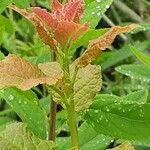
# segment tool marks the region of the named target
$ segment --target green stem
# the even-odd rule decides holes
[[[49,132],[49,140],[55,141],[56,135],[56,119],[57,107],[57,103],[54,101],[52,95],[51,97],[50,111],[49,118],[49,129],[50,127]],[[52,54],[52,61],[56,61],[56,55],[53,51]]]
[[[78,134],[77,125],[77,121],[75,109],[73,97],[73,84],[71,80],[69,67],[69,63],[68,50],[66,50],[65,53],[65,55],[63,59],[63,64],[64,76],[67,89],[66,94],[65,92],[66,98],[66,100],[65,100],[67,104],[66,105],[68,116],[68,124],[70,129],[71,137],[72,148],[77,149],[75,150],[79,150],[79,141]]]
[[[76,115],[75,111],[74,102],[72,102],[72,104],[67,107],[68,117],[68,124],[70,129],[71,137],[71,143],[73,148],[78,149],[79,149],[79,141],[77,127]]]

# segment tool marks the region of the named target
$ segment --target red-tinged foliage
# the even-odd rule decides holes
[[[85,23],[86,24],[81,25],[79,22],[81,17],[83,13],[83,1],[81,0],[76,1],[74,0],[70,0],[64,5],[60,4],[57,0],[53,0],[52,3],[52,13],[50,13],[46,10],[38,7],[31,7],[29,12],[25,10],[20,9],[13,5],[10,6],[10,8],[18,12],[22,15],[24,16],[34,24],[40,37],[43,41],[45,44],[49,45],[52,50],[56,50],[59,45],[62,49],[68,48],[72,42],[75,42],[81,35],[82,34],[88,30],[89,26],[89,25]]]

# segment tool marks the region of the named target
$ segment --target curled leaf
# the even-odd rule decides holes
[[[36,14],[32,13],[31,14],[31,10],[27,10],[29,11],[22,9],[21,9],[17,7],[14,5],[9,5],[9,8],[19,13],[34,24],[34,25],[41,40],[47,45],[52,49],[50,50],[56,51],[57,49],[58,44],[56,40],[54,39],[53,32],[49,32],[50,29],[47,28],[42,19],[38,18]],[[47,11],[43,9],[44,12],[42,14]],[[46,18],[44,19],[48,20],[50,19]],[[51,22],[53,21],[51,20],[50,20]],[[44,13],[44,15],[43,18],[45,15]],[[37,9],[38,11],[38,8]]]
[[[114,40],[117,35],[128,32],[140,26],[136,24],[132,24],[127,26],[122,27],[118,26],[113,27],[106,33],[102,36],[94,40],[90,41],[89,45],[88,45],[87,49],[84,54],[75,61],[74,64],[79,67],[83,67],[89,64],[90,63],[99,56],[102,52],[104,50],[110,46]]]
[[[57,83],[57,81],[63,77],[63,76],[62,72],[61,74],[54,75],[56,74],[49,74],[47,77],[38,67],[31,64],[25,60],[17,56],[13,55],[10,55],[0,62],[0,88],[9,87],[14,86],[22,90],[28,90],[35,86],[36,86],[39,84],[44,84],[53,85]]]

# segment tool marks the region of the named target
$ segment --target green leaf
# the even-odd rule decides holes
[[[0,136],[0,149],[4,149],[21,150],[28,149],[32,150],[36,149],[37,150],[42,150],[40,149],[47,150],[51,150],[55,147],[54,146],[53,142],[44,140],[42,140],[38,138],[28,131],[26,125],[22,123],[15,123],[8,125],[1,135]]]
[[[101,134],[98,134],[91,126],[86,123],[83,123],[79,129],[79,135],[81,150],[89,150],[87,149],[96,150],[103,150],[107,148],[107,147],[113,140],[112,138],[105,136]]]
[[[70,52],[70,56],[74,56],[73,55],[75,51],[78,47],[82,46],[86,47],[89,43],[89,41],[97,38],[105,34],[109,29],[101,29],[97,30],[91,29],[89,31],[82,35],[76,43],[72,45],[69,51]]]
[[[101,70],[100,66],[93,65],[89,65],[84,68],[79,69],[79,70],[77,74],[76,79],[74,86],[74,99],[76,111],[78,111],[83,110],[87,108],[92,104],[93,100],[93,99],[98,91],[100,91],[102,84],[101,74]]]
[[[123,97],[122,98],[126,101],[132,102],[130,101],[134,102],[135,100],[135,103],[139,103],[137,102],[142,103],[146,103],[148,96],[148,90],[141,90],[134,92],[130,93],[127,95]]]
[[[85,5],[85,9],[83,19],[82,17],[82,22],[86,22],[90,23],[91,27],[91,28],[95,28],[99,21],[102,17],[103,15],[110,6],[112,4],[113,0],[96,0],[98,1],[94,0],[96,1],[89,1],[89,3]]]
[[[102,70],[104,70],[114,65],[115,65],[120,62],[124,60],[133,55],[133,54],[130,50],[129,46],[127,45],[124,46],[120,49],[118,50],[114,49],[113,48],[111,52],[109,52],[109,57],[106,58],[105,61],[101,62],[101,61],[105,55],[106,52],[101,55],[96,61],[96,64],[101,64]],[[149,41],[146,41],[142,42],[135,42],[135,44],[138,48],[139,46],[141,51],[142,51],[148,47],[150,43]]]
[[[3,27],[8,34],[11,35],[13,34],[14,30],[14,28],[12,22],[7,18],[1,15],[0,16],[0,28]]]
[[[40,99],[39,103],[40,105],[46,112],[48,114],[50,110],[50,106],[51,100],[50,96],[46,96],[48,97],[45,97],[41,99]]]
[[[79,130],[79,134],[80,148],[82,150],[105,150],[108,145],[112,142],[113,142],[113,139],[111,138],[98,133],[89,125],[85,122],[80,126]],[[58,148],[60,150],[67,150],[71,147],[70,138],[71,137],[66,137],[68,138],[57,138],[57,142]]]
[[[0,92],[0,96],[6,100],[6,101],[18,115],[22,120],[23,122],[27,123],[28,128],[36,135],[41,138],[44,139],[48,138],[47,137],[47,132],[48,124],[47,117],[45,112],[39,105],[38,100],[36,96],[32,91],[28,91],[24,92],[18,89],[14,88],[7,88],[9,89],[1,90]]]
[[[136,56],[142,63],[148,67],[150,67],[150,57],[145,55],[134,47],[130,45],[130,47],[131,51],[135,54],[133,55],[137,55]]]
[[[21,8],[24,9],[22,8],[26,8],[30,7],[30,5],[29,0],[13,0],[13,1],[15,4],[16,5]]]
[[[150,135],[150,109],[150,105],[149,103],[145,104],[138,102],[136,105],[135,101],[131,102],[125,100],[119,97],[111,95],[103,94],[99,95],[97,95],[94,102],[91,106],[88,112],[86,113],[85,118],[90,125],[94,128],[97,133],[103,134],[112,137],[130,140],[136,140],[141,141],[148,140]]]
[[[115,70],[121,73],[134,79],[140,80],[150,83],[150,69],[147,67],[143,65],[138,65],[132,64],[134,65],[130,64],[132,65],[122,65],[115,68]]]
[[[9,4],[10,2],[11,4],[11,0],[1,0],[0,3],[0,13],[2,13],[6,8]]]

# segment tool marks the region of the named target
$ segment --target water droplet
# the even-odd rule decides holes
[[[1,93],[5,93],[4,92],[3,88],[2,90],[0,90]]]
[[[107,9],[111,6],[108,5],[106,5],[106,9]]]
[[[101,0],[96,0],[98,4],[99,2],[100,4]]]
[[[102,14],[99,12],[98,11],[97,16],[100,16]]]
[[[9,98],[10,100],[14,100],[15,97],[12,95],[10,95]]]
[[[24,104],[27,104],[27,101],[24,101]]]
[[[98,110],[94,110],[95,114],[96,113],[100,112]]]
[[[94,12],[90,13],[93,15],[96,13]]]
[[[112,143],[115,141],[113,140],[109,141]]]

